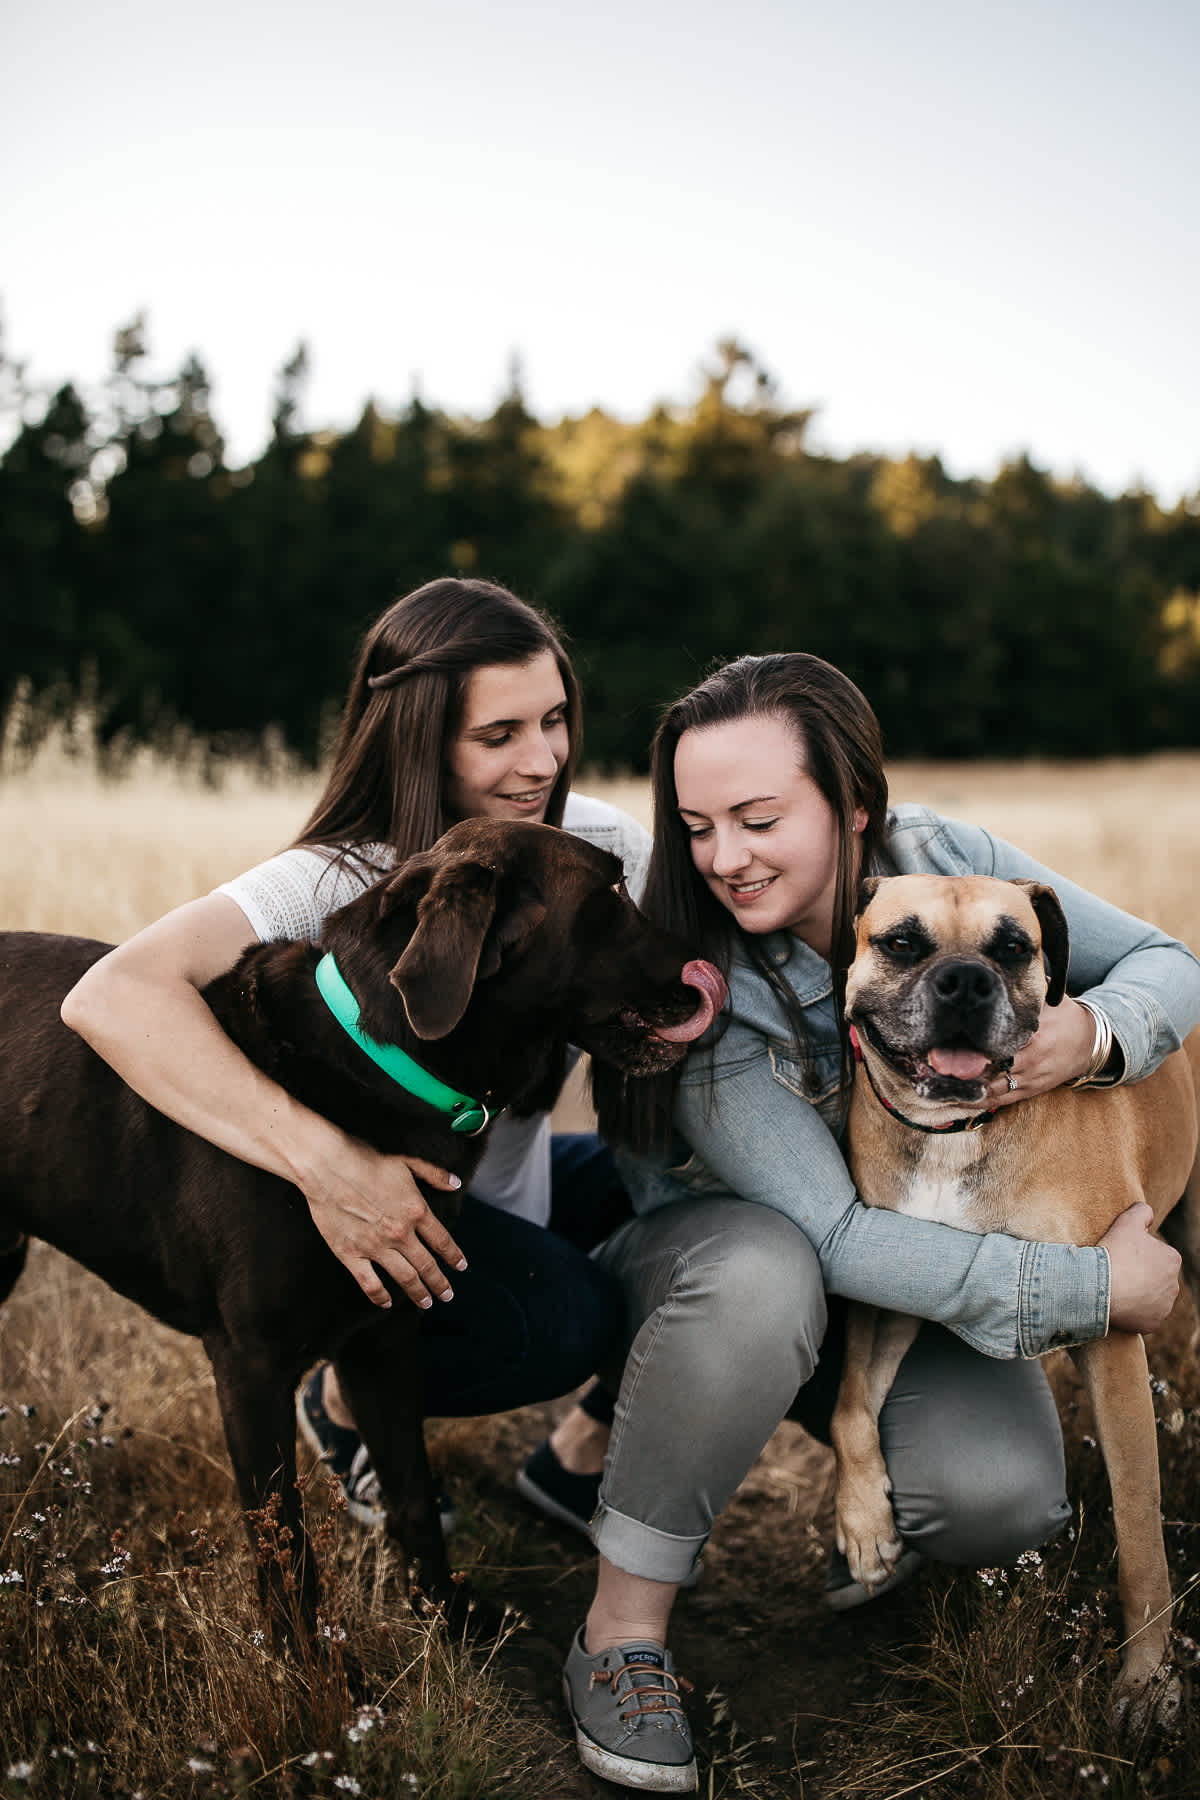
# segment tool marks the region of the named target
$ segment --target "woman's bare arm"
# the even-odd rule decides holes
[[[201,990],[258,940],[241,910],[228,896],[214,894],[188,903],[152,924],[94,964],[64,999],[61,1017],[142,1097],[167,1116],[235,1156],[300,1187],[324,1240],[376,1305],[391,1304],[376,1264],[419,1306],[451,1297],[451,1287],[433,1257],[435,1253],[452,1267],[465,1267],[461,1252],[421,1195],[410,1170],[443,1189],[458,1185],[455,1177],[421,1160],[382,1155],[300,1104],[249,1060],[227,1036],[202,998]]]

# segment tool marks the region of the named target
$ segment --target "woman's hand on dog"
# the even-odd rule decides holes
[[[452,1300],[453,1290],[437,1259],[455,1269],[466,1269],[466,1260],[447,1228],[440,1222],[414,1180],[415,1176],[449,1193],[460,1186],[458,1178],[423,1159],[381,1154],[359,1140],[337,1135],[340,1142],[332,1154],[324,1145],[300,1182],[318,1231],[372,1303],[384,1309],[392,1305],[392,1297],[380,1276],[382,1270],[417,1306],[428,1309],[434,1299]]]
[[[1036,1033],[1014,1058],[1010,1073],[1016,1085],[1011,1090],[1005,1076],[993,1078],[988,1087],[989,1104],[996,1106],[1015,1104],[1075,1079],[1089,1067],[1095,1038],[1095,1020],[1088,1010],[1066,997],[1057,1007],[1043,1007]]]
[[[1178,1251],[1153,1234],[1153,1211],[1147,1203],[1140,1201],[1119,1214],[1099,1244],[1108,1252],[1110,1264],[1109,1329],[1135,1333],[1153,1332],[1164,1323],[1179,1292],[1181,1261]]]

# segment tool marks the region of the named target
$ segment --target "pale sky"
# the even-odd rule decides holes
[[[500,397],[517,354],[531,411],[546,421],[598,405],[629,419],[696,396],[699,368],[720,336],[737,335],[775,376],[784,403],[818,408],[812,444],[832,452],[940,453],[953,474],[987,476],[1018,450],[1064,477],[1079,471],[1110,494],[1141,481],[1166,504],[1200,493],[1200,104],[1200,7],[1191,0],[1010,0],[1004,5],[941,1],[611,0],[581,8],[553,0],[216,0],[188,9],[153,0],[4,2],[0,57],[0,297],[7,348],[39,383],[98,383],[109,365],[112,331],[142,309],[149,315],[150,370],[165,378],[195,349],[213,379],[213,410],[234,464],[258,455],[267,436],[273,375],[303,338],[313,359],[303,423],[348,428],[369,396],[398,411],[417,387],[428,405],[483,416]]]

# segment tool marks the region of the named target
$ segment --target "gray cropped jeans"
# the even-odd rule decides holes
[[[680,1583],[693,1568],[717,1517],[782,1419],[792,1418],[826,1441],[840,1367],[843,1302],[826,1297],[816,1253],[800,1229],[768,1206],[722,1198],[681,1200],[636,1217],[621,1227],[593,1254],[621,1283],[627,1302],[627,1352],[592,1537],[599,1552],[627,1573]],[[1003,1566],[1054,1534],[1069,1518],[1061,1435],[1052,1395],[1039,1362],[987,1358],[939,1325],[925,1324],[905,1359],[879,1421],[898,1527],[905,1542],[932,1559],[970,1566]],[[618,1371],[605,1372],[616,1392]]]

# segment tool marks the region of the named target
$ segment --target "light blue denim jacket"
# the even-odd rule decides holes
[[[817,1249],[829,1291],[941,1322],[978,1349],[995,1357],[1031,1357],[1106,1333],[1110,1268],[1105,1250],[1022,1241],[1002,1234],[978,1235],[860,1204],[837,1142],[839,1055],[830,966],[803,942],[783,932],[767,940],[769,952],[805,1008],[812,1060],[797,1059],[785,1018],[766,983],[740,954],[731,967],[729,1004],[718,1029],[689,1055],[678,1097],[675,1122],[683,1141],[674,1157],[620,1158],[638,1212],[691,1195],[721,1192],[772,1206],[797,1223]],[[1085,996],[1107,1015],[1125,1058],[1126,1081],[1145,1078],[1200,1020],[1200,964],[1185,946],[1085,891],[979,827],[948,820],[920,806],[902,805],[892,811],[884,873],[978,874],[1031,878],[1053,885],[1067,914],[1071,940],[1068,992]]]

